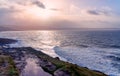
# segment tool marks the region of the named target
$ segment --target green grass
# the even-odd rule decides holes
[[[9,56],[6,56],[0,55],[0,68],[1,66],[0,72],[1,73],[6,76],[19,76],[19,72],[15,66],[13,59]],[[2,63],[3,64],[6,63],[8,64],[4,67],[2,67]],[[0,74],[0,75],[1,75],[2,74]]]

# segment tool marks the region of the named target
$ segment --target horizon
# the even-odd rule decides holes
[[[62,31],[66,30],[67,31],[120,31],[120,28],[78,28],[74,27],[76,28],[72,28],[66,27],[67,28],[61,27],[47,27],[43,26],[35,27],[37,26],[33,27],[35,26],[30,27],[22,25],[22,26],[23,27],[14,25],[10,26],[8,25],[6,26],[0,26],[0,31],[52,31],[56,30],[57,32],[57,30]]]

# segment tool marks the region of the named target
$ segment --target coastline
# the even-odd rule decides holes
[[[13,66],[17,66],[17,67],[20,71],[20,73],[22,69],[23,70],[26,65],[26,60],[25,62],[26,56],[27,55],[29,54],[32,59],[34,56],[38,58],[38,60],[37,64],[46,72],[54,76],[64,76],[62,75],[67,76],[108,76],[103,73],[98,71],[91,70],[85,67],[81,67],[75,64],[74,64],[60,60],[58,57],[54,58],[51,57],[40,51],[34,49],[30,47],[13,48],[7,47],[9,48],[1,48],[3,47],[0,48],[1,52],[0,54],[3,55],[7,55],[11,56],[14,61],[15,65]],[[4,41],[4,44],[8,44],[6,40],[6,39],[1,40]],[[10,41],[12,43],[15,41],[13,40],[14,41],[11,40],[7,40]],[[0,43],[2,43],[1,41]],[[18,62],[19,61],[21,62]]]

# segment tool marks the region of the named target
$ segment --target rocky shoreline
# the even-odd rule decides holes
[[[17,42],[17,40],[4,38],[0,38],[0,46],[13,43]]]
[[[0,44],[4,43],[4,45],[1,45],[0,52],[0,59],[2,55],[3,56],[9,56],[12,60],[13,62],[14,60],[14,64],[11,65],[15,66],[15,75],[13,72],[13,75],[10,76],[21,76],[20,75],[24,69],[27,64],[26,61],[26,59],[30,57],[33,58],[37,58],[38,61],[35,63],[40,67],[47,73],[51,74],[51,76],[107,76],[107,75],[103,73],[98,71],[94,71],[89,69],[85,67],[81,67],[75,64],[74,64],[60,60],[57,56],[57,58],[53,58],[49,56],[38,50],[36,50],[30,47],[22,47],[18,48],[2,47],[3,46],[4,46],[9,43],[13,43],[17,41],[16,40],[14,41],[15,40],[10,40],[0,39]],[[3,75],[5,76],[9,76],[11,75]],[[2,63],[0,64],[4,64],[6,63]],[[0,73],[1,75],[1,71]]]

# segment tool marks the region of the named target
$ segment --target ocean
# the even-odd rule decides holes
[[[111,76],[120,76],[120,31],[116,30],[118,31],[111,30],[113,31],[108,30],[108,31],[72,31],[63,31],[59,30],[61,31],[4,31],[0,32],[0,38],[4,38],[17,39],[18,41],[17,43],[9,45],[12,47],[32,47],[45,53],[53,57],[59,57],[64,60],[81,66],[86,67],[87,67],[93,70],[97,70],[105,73]]]

